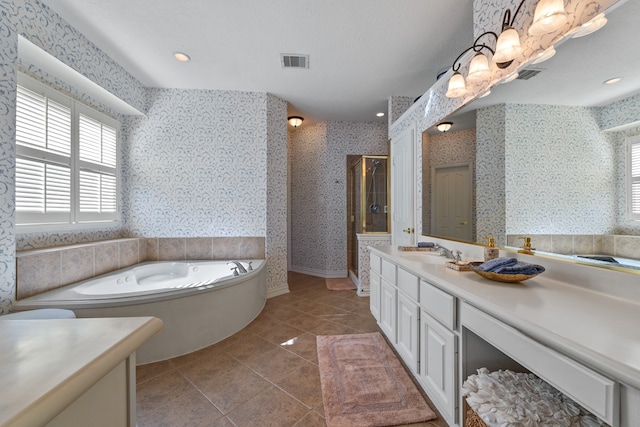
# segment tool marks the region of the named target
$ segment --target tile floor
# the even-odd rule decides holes
[[[269,299],[262,313],[246,328],[224,341],[190,354],[165,361],[139,366],[137,370],[137,407],[138,427],[174,426],[179,427],[204,426],[290,426],[309,427],[325,425],[316,349],[316,335],[348,334],[379,331],[369,309],[369,299],[357,296],[355,291],[328,291],[324,279],[291,272],[289,278],[290,293]],[[439,418],[433,421],[411,425],[418,427],[447,427],[446,423]]]

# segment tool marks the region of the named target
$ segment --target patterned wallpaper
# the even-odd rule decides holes
[[[240,92],[146,90],[139,82],[47,7],[37,0],[14,0],[0,3],[0,72],[4,77],[0,82],[0,183],[0,220],[3,226],[0,232],[0,314],[10,309],[15,293],[15,250],[107,239],[149,233],[154,237],[177,236],[266,236],[266,251],[269,258],[269,292],[286,292],[286,238],[287,226],[286,207],[281,205],[286,196],[287,166],[282,160],[286,155],[286,102],[272,95]],[[122,122],[123,150],[133,158],[123,160],[123,222],[128,229],[119,226],[69,233],[38,233],[15,236],[13,195],[14,191],[15,89],[16,71],[21,69],[85,102],[113,115],[111,111],[43,71],[19,63],[17,56],[18,33],[142,112],[152,108],[147,117],[119,118]],[[153,130],[144,125],[157,124]]]
[[[476,113],[476,218],[476,235],[484,237],[494,236],[497,247],[506,245],[505,173],[505,104],[478,109]]]
[[[347,155],[379,154],[384,155],[388,153],[386,123],[323,122],[290,130],[291,203],[291,268],[297,271],[310,273],[325,277],[346,277],[347,269],[347,179]]]
[[[592,109],[581,107],[512,104],[506,106],[505,159],[506,201],[506,234],[604,234],[613,231],[615,220],[615,180],[614,176],[615,156],[614,147],[600,131]]]
[[[0,221],[3,225],[0,231],[0,313],[5,312],[10,308],[15,294],[15,263],[14,258],[16,247],[20,249],[116,237],[120,236],[120,230],[111,228],[80,233],[36,234],[20,236],[16,242],[14,220],[14,175],[15,153],[14,149],[15,133],[15,98],[16,74],[19,69],[25,70],[36,77],[64,90],[74,97],[100,108],[100,103],[90,100],[40,70],[30,68],[20,63],[17,56],[19,34],[138,109],[143,111],[145,100],[144,91],[139,82],[52,11],[38,0],[11,0],[0,2],[0,73],[3,77],[0,81],[0,149],[2,153],[0,164],[0,197],[2,202],[0,210]],[[114,113],[102,108],[107,113]]]

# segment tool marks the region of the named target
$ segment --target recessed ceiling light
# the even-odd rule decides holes
[[[378,117],[383,117],[385,114],[386,113],[380,112],[375,115]]]
[[[175,59],[181,62],[188,62],[191,60],[190,56],[185,53],[181,52],[174,52],[174,54],[173,54]]]
[[[615,84],[621,81],[622,79],[622,77],[615,77],[617,78],[612,78],[607,80],[603,82],[603,84],[612,85],[610,84]]]

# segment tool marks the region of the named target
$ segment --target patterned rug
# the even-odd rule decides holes
[[[327,427],[366,426],[388,426],[428,421],[436,418],[434,411],[429,407],[403,367],[379,332],[365,334],[317,336],[317,347],[322,393]]]
[[[326,285],[329,290],[353,290],[357,289],[350,277],[345,278],[329,278],[325,279]]]

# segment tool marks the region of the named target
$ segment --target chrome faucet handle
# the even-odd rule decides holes
[[[251,271],[253,270],[252,264],[251,260],[249,263],[248,261],[248,269],[246,270]]]
[[[229,270],[233,271],[233,276],[239,276],[238,267],[233,267]]]
[[[462,260],[461,253],[463,253],[459,250],[457,250],[455,254],[454,259],[456,261],[460,261]]]

